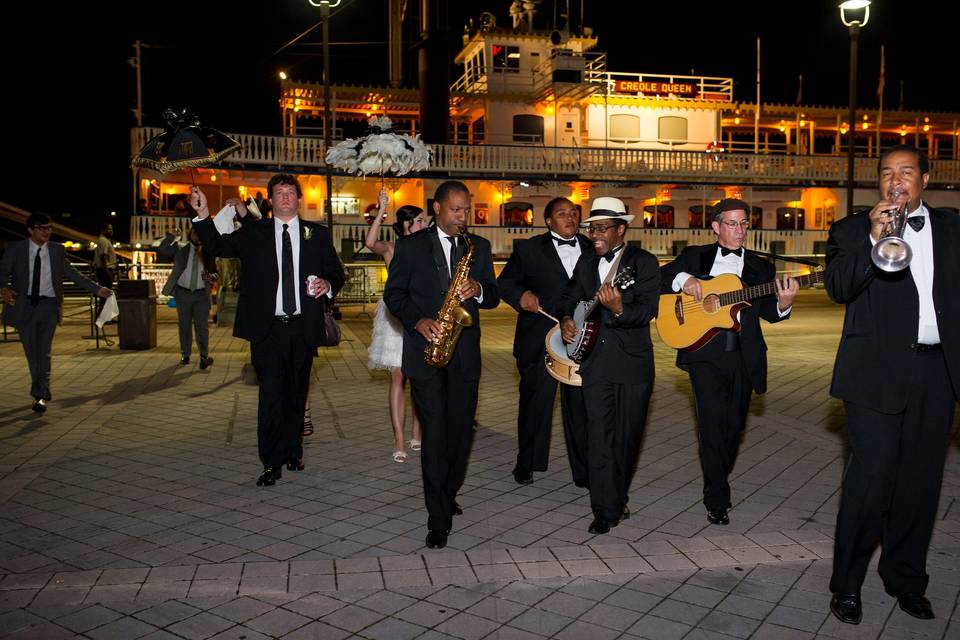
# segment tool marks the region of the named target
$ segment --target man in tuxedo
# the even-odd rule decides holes
[[[740,199],[721,199],[714,208],[712,228],[717,237],[717,243],[685,248],[679,257],[662,269],[662,293],[682,291],[700,301],[702,297],[701,279],[731,273],[737,275],[747,287],[775,281],[776,297],[759,298],[738,312],[737,325],[731,330],[721,330],[699,348],[678,351],[677,366],[688,372],[694,392],[699,429],[699,453],[704,482],[703,499],[709,523],[717,525],[728,525],[731,493],[728,477],[734,466],[745,423],[752,391],[761,394],[766,391],[767,373],[766,347],[758,319],[777,323],[789,317],[799,285],[795,279],[785,277],[780,281],[772,264],[746,250],[744,246],[749,227],[749,205]]]
[[[191,229],[188,236],[189,242],[179,245],[178,240],[179,233],[167,235],[157,249],[157,254],[168,260],[173,259],[174,266],[162,290],[163,295],[174,297],[178,318],[181,365],[189,365],[192,348],[192,333],[195,328],[197,346],[200,354],[199,369],[205,369],[213,363],[213,358],[208,354],[209,315],[211,304],[211,296],[210,287],[217,278],[217,267],[212,257],[202,250],[200,239],[196,231]]]
[[[518,454],[513,476],[520,485],[533,483],[533,471],[547,471],[554,402],[558,383],[547,371],[544,363],[546,335],[555,323],[538,311],[555,308],[581,256],[593,257],[593,246],[586,237],[577,233],[580,217],[579,211],[571,201],[563,197],[552,199],[546,206],[544,215],[548,232],[519,242],[498,279],[502,299],[519,312],[515,332],[513,352],[520,375],[520,396],[518,414]],[[570,385],[561,385],[561,411],[568,456],[575,486],[588,487],[586,420],[582,388]]]
[[[29,238],[9,243],[0,262],[0,291],[5,305],[3,309],[3,323],[17,328],[27,360],[31,376],[31,395],[33,399],[33,412],[44,413],[50,400],[51,347],[56,327],[62,318],[63,284],[65,276],[91,294],[105,299],[112,295],[112,291],[82,276],[67,261],[63,244],[50,241],[53,226],[48,216],[40,213],[31,213],[26,222]]]
[[[879,573],[887,593],[897,598],[900,608],[914,617],[930,619],[935,616],[925,593],[929,580],[924,566],[937,509],[955,402],[960,396],[960,258],[960,220],[954,213],[929,207],[921,197],[929,179],[930,163],[926,153],[912,146],[902,145],[885,150],[879,160],[879,201],[867,215],[850,215],[834,223],[829,233],[825,285],[830,298],[847,306],[830,393],[845,402],[849,455],[843,474],[830,585],[832,613],[844,623],[858,624],[862,616],[860,590],[875,544],[880,543]],[[873,264],[870,252],[884,232],[893,211],[904,207],[909,218],[902,236],[914,253],[908,268],[888,273]]]
[[[588,479],[593,520],[588,529],[590,534],[604,534],[629,515],[628,502],[630,485],[634,474],[655,376],[649,323],[655,317],[658,305],[659,267],[655,257],[644,250],[626,245],[625,238],[628,226],[634,216],[627,214],[623,202],[616,198],[600,197],[593,200],[590,217],[585,221],[596,255],[581,257],[555,311],[561,319],[562,338],[569,343],[577,337],[578,329],[572,317],[577,303],[597,297],[599,305],[595,312],[599,330],[594,347],[580,366],[587,420]],[[631,270],[632,274],[619,286],[614,286],[614,279]]]
[[[257,486],[271,486],[280,478],[283,464],[290,470],[303,470],[302,428],[310,373],[317,347],[325,345],[326,336],[324,318],[325,299],[333,297],[345,283],[344,272],[325,226],[300,219],[298,215],[302,200],[301,187],[293,175],[279,174],[272,177],[267,189],[275,217],[246,223],[233,233],[220,235],[211,219],[203,192],[194,187],[190,202],[199,213],[193,224],[205,251],[216,257],[240,258],[241,276],[234,335],[250,342],[251,358],[259,379],[258,450],[264,469],[257,481]],[[240,200],[232,204],[241,217],[246,216],[246,208]]]
[[[469,190],[461,181],[446,181],[437,188],[434,198],[435,225],[421,232],[398,239],[384,292],[384,300],[391,313],[400,320],[404,328],[402,372],[410,380],[423,434],[421,459],[425,501],[428,513],[426,545],[430,548],[445,548],[452,525],[452,514],[461,512],[455,498],[464,480],[471,442],[481,370],[479,308],[496,308],[500,297],[494,273],[490,244],[486,239],[465,232],[472,204]],[[435,367],[425,361],[427,342],[434,342],[443,330],[437,319],[453,275],[466,251],[462,234],[466,234],[474,249],[468,277],[455,293],[472,319],[472,325],[463,329],[450,361],[446,367]]]

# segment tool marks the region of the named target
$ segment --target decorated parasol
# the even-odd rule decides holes
[[[385,116],[375,116],[369,122],[370,134],[359,138],[349,138],[330,148],[326,156],[326,161],[332,166],[353,174],[364,175],[375,174],[381,176],[388,174],[402,175],[428,168],[430,163],[430,150],[420,139],[419,135],[400,134],[393,132],[391,120]]]
[[[163,114],[166,123],[165,131],[151,139],[133,159],[132,164],[139,167],[147,167],[165,174],[180,169],[204,166],[220,161],[241,147],[240,143],[216,129],[202,125],[198,117],[187,107],[178,112],[168,108]]]

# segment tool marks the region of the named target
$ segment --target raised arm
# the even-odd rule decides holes
[[[394,244],[390,242],[384,241],[379,239],[382,223],[386,217],[386,209],[388,202],[388,198],[385,187],[380,190],[378,198],[379,207],[378,212],[368,230],[364,243],[365,247],[374,253],[381,256],[389,264],[393,256],[394,250]]]

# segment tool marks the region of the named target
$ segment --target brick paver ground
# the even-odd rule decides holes
[[[872,569],[864,589],[864,622],[858,628],[839,624],[828,613],[827,583],[845,440],[842,406],[826,394],[843,312],[819,291],[802,292],[791,321],[764,328],[770,348],[770,391],[752,403],[748,429],[732,479],[734,507],[729,527],[709,526],[703,511],[690,384],[673,365],[673,352],[656,341],[657,382],[630,504],[633,516],[602,537],[586,533],[591,517],[587,493],[571,484],[560,428],[554,433],[550,470],[525,487],[512,482],[518,377],[511,354],[514,314],[505,307],[483,314],[484,365],[475,445],[448,549],[427,551],[418,454],[402,464],[393,463],[386,374],[365,368],[373,306],[344,308],[343,345],[323,352],[315,364],[312,403],[316,432],[306,445],[306,471],[287,472],[273,488],[256,488],[256,387],[242,384],[241,371],[249,350],[225,329],[211,328],[212,368],[179,367],[174,312],[163,307],[157,348],[143,353],[95,348],[79,318],[59,328],[54,351],[54,400],[44,417],[30,413],[26,363],[17,342],[0,343],[0,638],[63,638],[369,639],[699,638],[960,638],[960,452],[955,424],[929,563],[936,621],[921,622],[899,612]]]

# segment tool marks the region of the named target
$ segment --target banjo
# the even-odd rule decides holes
[[[545,339],[546,352],[544,362],[549,374],[562,383],[581,386],[582,381],[579,375],[579,366],[592,350],[599,334],[601,320],[596,311],[599,302],[596,295],[591,300],[579,302],[575,308],[573,319],[577,327],[577,335],[574,341],[564,345],[559,324],[548,332]],[[626,267],[611,280],[610,285],[624,290],[635,282],[635,272],[633,267]]]

